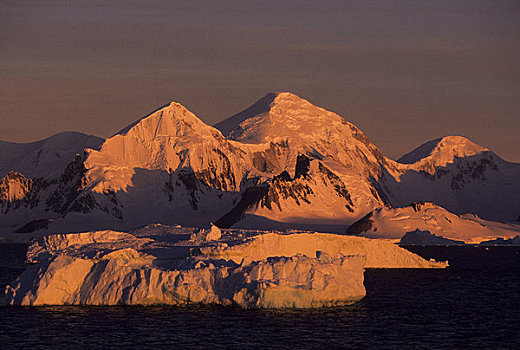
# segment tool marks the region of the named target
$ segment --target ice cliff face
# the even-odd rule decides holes
[[[175,228],[161,225],[153,225],[129,233],[108,231],[59,235],[43,237],[29,248],[27,260],[33,263],[6,291],[7,303],[13,305],[106,305],[167,304],[177,305],[206,304],[234,305],[246,308],[307,308],[344,305],[361,299],[365,294],[363,283],[364,267],[443,268],[446,264],[425,260],[388,242],[336,235],[304,232],[288,234],[253,231],[224,231],[219,239],[200,241],[196,229]]]
[[[364,297],[362,257],[337,257],[328,261],[298,256],[288,258],[276,257],[246,265],[216,266],[211,262],[187,269],[167,271],[156,267],[139,265],[135,262],[143,260],[136,251],[128,250],[106,258],[98,262],[90,260],[65,256],[59,256],[47,264],[40,264],[29,269],[22,278],[23,282],[36,284],[37,288],[33,291],[24,290],[22,284],[15,284],[8,292],[8,297],[14,305],[133,305],[166,304],[175,305],[208,304],[234,305],[246,308],[304,308],[345,305]],[[321,278],[314,278],[317,274]]]

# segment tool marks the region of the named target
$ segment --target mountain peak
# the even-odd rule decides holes
[[[308,103],[310,103],[308,101],[301,97],[297,95],[290,92],[275,92],[271,94],[275,94],[274,102],[277,103],[285,102],[290,101],[295,101],[300,102],[304,101]]]
[[[260,114],[267,113],[269,110],[271,105],[277,96],[278,94],[274,92],[270,92],[258,100],[252,105],[244,110],[214,125],[214,127],[219,129],[226,137],[244,121],[249,118]]]
[[[347,124],[343,118],[334,113],[314,105],[308,101],[290,92],[271,92],[257,101],[250,107],[215,125],[226,136],[234,140],[250,143],[259,143],[268,142],[278,138],[295,139],[311,135],[317,135],[329,129]]]
[[[131,135],[138,138],[151,139],[161,136],[179,136],[190,131],[202,131],[208,128],[212,128],[204,123],[180,103],[175,102],[171,102],[155,110],[151,113],[139,119],[118,132],[113,136],[120,135],[124,136]]]
[[[98,151],[91,151],[85,161],[85,166],[89,171],[88,176],[96,183],[95,191],[102,192],[108,189],[114,190],[125,189],[133,185],[134,178],[136,168],[154,171],[170,171],[181,166],[190,166],[196,170],[209,166],[206,162],[212,160],[212,152],[227,150],[228,143],[219,131],[203,122],[181,104],[175,102],[171,102],[131,124],[104,142]],[[106,164],[113,164],[109,169],[105,168]]]
[[[447,136],[427,142],[401,157],[398,161],[399,163],[408,164],[413,164],[427,158],[432,159],[436,159],[437,161],[445,164],[452,161],[454,157],[459,157],[459,158],[472,156],[489,150],[477,144],[462,136]]]
[[[223,134],[227,136],[243,122],[249,118],[269,112],[273,105],[278,104],[285,104],[298,101],[304,101],[308,103],[309,102],[292,93],[288,92],[270,92],[258,100],[252,105],[244,110],[214,125],[214,127],[220,130]]]

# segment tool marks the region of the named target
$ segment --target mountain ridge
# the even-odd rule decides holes
[[[69,131],[55,134],[43,139],[31,142],[23,143],[9,142],[0,140],[0,177],[4,176],[11,171],[16,171],[33,178],[50,176],[57,171],[61,171],[73,158],[75,154],[82,153],[85,148],[98,148],[104,140],[102,138],[77,132]]]
[[[38,180],[21,172],[24,178],[13,176],[2,183],[12,191],[0,195],[5,225],[0,230],[20,227],[30,219],[50,219],[53,230],[86,229],[95,224],[97,228],[130,228],[152,222],[162,222],[167,224],[200,225],[216,222],[228,227],[239,227],[244,219],[256,217],[265,221],[304,226],[303,222],[343,223],[346,227],[379,206],[400,207],[416,201],[431,201],[457,214],[475,212],[486,219],[509,221],[516,219],[520,213],[520,189],[516,180],[520,178],[520,164],[506,162],[487,149],[459,136],[449,136],[427,142],[401,158],[401,163],[388,159],[361,130],[338,115],[293,94],[284,92],[267,94],[248,108],[212,126],[206,124],[179,103],[171,102],[132,123],[101,143],[82,148],[58,173]]]

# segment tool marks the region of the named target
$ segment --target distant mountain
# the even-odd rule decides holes
[[[399,163],[408,164],[416,164],[416,167],[420,167],[427,171],[429,170],[433,171],[434,167],[444,166],[449,163],[453,163],[456,158],[470,157],[489,150],[472,142],[466,138],[461,136],[448,136],[427,142],[401,157],[398,161]]]
[[[433,202],[459,214],[474,212],[483,218],[510,221],[517,219],[520,212],[518,189],[519,164],[505,162],[492,152],[461,137],[448,137],[430,142],[404,156],[397,162],[387,159],[362,131],[336,114],[316,106],[294,94],[284,92],[267,94],[247,109],[211,127],[206,124],[180,104],[172,102],[139,119],[104,141],[79,134],[68,134],[57,141],[36,143],[39,147],[23,145],[10,156],[0,153],[0,168],[5,174],[0,183],[1,232],[49,231],[58,232],[100,229],[128,229],[155,222],[196,226],[206,225],[212,222],[221,227],[307,227],[318,224],[336,225],[340,232],[376,208],[406,206],[412,202],[424,200]]]
[[[70,206],[75,199],[77,191],[74,189],[83,181],[82,162],[85,147],[96,148],[104,141],[97,137],[74,132],[64,132],[39,141],[28,143],[16,143],[0,141],[0,232],[12,232],[27,224],[28,229],[37,228],[46,228],[48,222],[58,216],[65,215],[71,210]]]
[[[416,201],[427,201],[435,203],[458,214],[475,213],[488,220],[509,221],[520,219],[520,164],[507,162],[491,151],[460,136],[450,136],[428,142],[402,157],[398,161],[405,164],[399,166],[399,173],[390,178],[385,178],[385,185],[389,190],[389,199],[393,206],[403,206]]]
[[[75,155],[83,153],[83,148],[90,148],[94,149],[100,146],[104,139],[98,137],[74,132],[63,132],[39,141],[28,143],[17,143],[0,141],[0,177],[6,176],[9,172],[14,171],[31,178],[47,177],[58,174],[63,171],[67,164],[73,159]]]

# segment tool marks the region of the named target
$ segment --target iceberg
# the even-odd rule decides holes
[[[202,230],[156,225],[129,232],[102,231],[44,236],[28,248],[27,261],[33,263],[19,278],[6,288],[6,303],[13,305],[136,305],[167,304],[172,305],[215,304],[248,308],[310,308],[346,305],[362,299],[366,293],[363,283],[364,268],[443,268],[448,264],[428,261],[385,240],[310,232],[273,232],[238,230]]]

